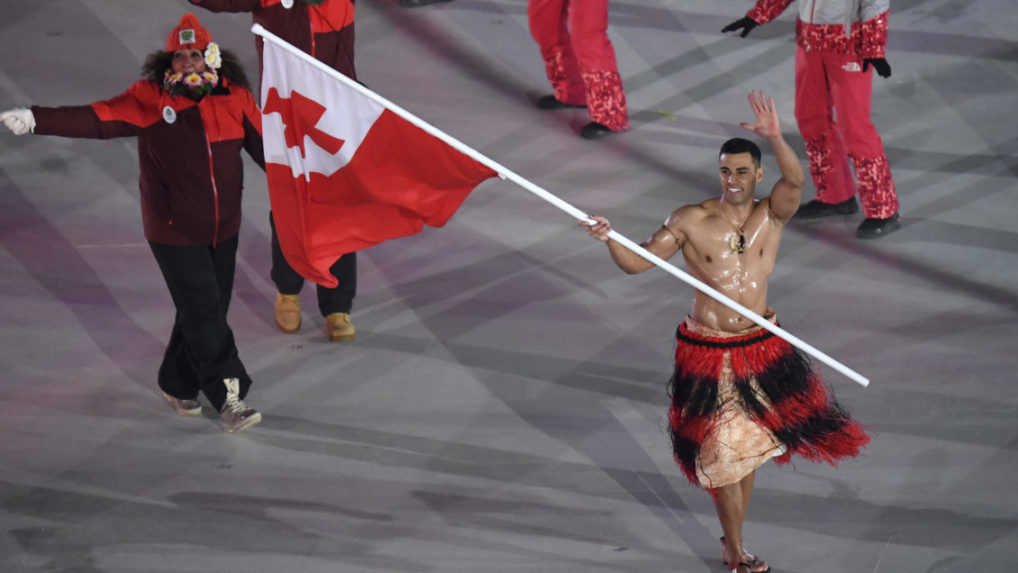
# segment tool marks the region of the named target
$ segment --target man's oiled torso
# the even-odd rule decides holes
[[[709,200],[700,205],[704,211],[682,231],[686,238],[683,253],[687,268],[692,275],[741,304],[761,315],[767,311],[767,284],[775,263],[783,226],[770,214],[769,203],[767,199],[757,202],[741,227],[721,209],[718,200]],[[697,290],[692,315],[695,320],[708,327],[728,332],[739,332],[753,326],[753,322]]]

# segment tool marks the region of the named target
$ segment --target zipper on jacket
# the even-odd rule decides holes
[[[312,23],[312,16],[311,11],[315,9],[315,7],[310,5],[307,7],[308,13],[308,27],[311,40],[311,51],[310,55],[314,58],[317,58],[316,53],[316,43],[315,36],[314,27]]]
[[[215,181],[213,155],[212,152],[211,145],[206,131],[205,138],[209,160],[210,178],[214,202],[214,215],[215,221],[214,228],[214,232],[212,240],[212,246],[215,247],[217,242],[219,218],[219,203],[217,186]]]

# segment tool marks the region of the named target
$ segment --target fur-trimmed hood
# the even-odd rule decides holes
[[[142,78],[153,81],[161,85],[166,71],[172,68],[173,53],[161,50],[152,53],[147,56],[142,69]],[[222,66],[216,71],[220,77],[224,77],[232,84],[241,86],[250,91],[250,86],[247,76],[236,55],[228,50],[221,48]]]

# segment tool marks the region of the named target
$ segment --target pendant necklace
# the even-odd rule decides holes
[[[745,250],[745,238],[742,226],[737,225],[725,216],[725,218],[736,230],[736,234],[729,237],[729,245],[730,251],[736,254],[742,254]]]
[[[745,249],[745,237],[742,230],[739,228],[737,235],[732,235],[729,240],[729,247],[732,252],[738,254],[742,254]]]

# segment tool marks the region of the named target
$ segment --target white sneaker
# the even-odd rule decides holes
[[[260,412],[247,406],[239,397],[239,378],[227,378],[223,380],[227,390],[227,396],[221,410],[221,420],[226,432],[237,432],[243,430],[260,422],[262,418]]]
[[[180,399],[174,397],[164,392],[163,393],[164,397],[173,409],[177,415],[184,416],[197,416],[201,415],[201,405],[198,400]]]

